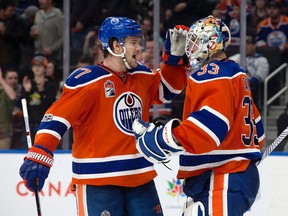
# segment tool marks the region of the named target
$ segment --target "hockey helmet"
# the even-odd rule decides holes
[[[185,51],[190,63],[191,69],[196,69],[200,67],[204,63],[210,59],[212,55],[218,52],[223,51],[229,46],[231,40],[231,36],[229,28],[219,19],[214,17],[210,15],[210,16],[199,20],[192,24],[186,36],[186,42]]]
[[[133,20],[126,17],[107,17],[103,22],[100,27],[98,31],[98,37],[100,42],[101,42],[103,50],[107,50],[109,46],[109,40],[110,38],[115,37],[122,47],[123,45],[124,47],[124,41],[125,37],[130,36],[144,37],[142,35],[141,27]]]

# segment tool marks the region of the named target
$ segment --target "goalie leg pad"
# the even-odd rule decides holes
[[[187,201],[186,202],[183,207],[183,211],[182,216],[205,216],[205,209],[204,205],[200,202],[194,202],[192,198],[188,197]]]

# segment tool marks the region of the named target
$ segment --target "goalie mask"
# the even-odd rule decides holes
[[[229,46],[231,38],[230,29],[219,19],[215,18],[212,16],[208,16],[207,18],[201,19],[197,21],[190,27],[189,31],[186,36],[186,42],[185,51],[190,63],[191,69],[196,69],[200,67],[204,63],[210,59],[212,55],[218,52],[223,51]]]

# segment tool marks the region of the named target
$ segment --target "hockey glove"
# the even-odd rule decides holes
[[[134,135],[137,141],[140,137],[141,137],[150,125],[150,123],[142,121],[141,119],[138,119],[134,120],[132,127],[134,134]]]
[[[185,66],[188,62],[187,55],[186,57],[185,51],[186,35],[189,30],[189,28],[183,25],[177,25],[173,28],[175,29],[170,29],[167,31],[166,36],[164,47],[163,58],[165,63],[169,65],[177,66],[181,66],[181,65]]]
[[[132,128],[136,139],[137,141],[139,137],[144,134],[144,133],[150,125],[150,124],[151,123],[147,122],[142,121],[144,120],[138,119],[133,122],[133,126]],[[167,118],[163,117],[157,117],[151,121],[156,126],[158,127],[163,125],[167,123],[168,122]]]
[[[52,153],[47,149],[46,148],[36,144],[30,148],[28,153],[26,157],[25,156],[24,161],[19,171],[20,175],[24,181],[26,188],[33,192],[34,192],[35,188],[35,182],[37,182],[37,186],[38,191],[41,191],[44,185],[45,180],[48,176],[50,169],[50,168],[53,164],[53,153]]]
[[[162,126],[157,126],[156,127],[154,123],[150,123],[148,128],[144,131],[143,135],[139,137],[140,129],[135,136],[137,138],[136,145],[137,150],[149,161],[153,163],[159,163],[168,161],[171,155],[176,154],[182,153],[185,149],[181,146],[177,145],[175,141],[172,136],[172,127],[179,124],[180,121],[177,119],[171,119],[166,125]],[[147,122],[143,122],[141,119],[136,119],[133,123],[132,127],[135,134],[135,132],[140,126],[147,127]]]

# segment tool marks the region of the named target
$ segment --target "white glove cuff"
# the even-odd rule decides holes
[[[132,125],[133,132],[138,135],[140,136],[144,134],[144,133],[147,129],[144,125],[139,122],[139,119],[135,119]]]
[[[178,125],[182,122],[178,119],[176,118],[171,120],[163,127],[163,131],[162,135],[163,139],[167,145],[176,150],[183,150],[185,149],[181,146],[177,145],[177,143],[179,143],[175,137],[174,137],[172,132],[172,128],[175,127],[175,124]]]

